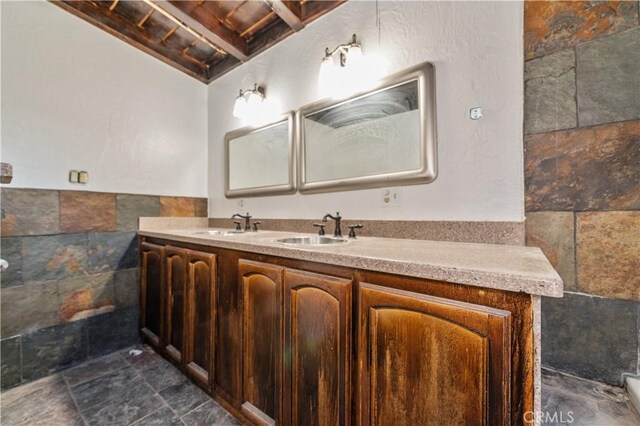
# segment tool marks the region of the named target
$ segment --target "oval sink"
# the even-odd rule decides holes
[[[203,235],[220,236],[224,236],[242,234],[246,232],[242,230],[230,230],[226,231],[222,230],[208,230],[206,231],[202,231],[194,232],[193,235]]]
[[[297,237],[285,238],[276,240],[276,242],[281,244],[288,245],[321,245],[338,244],[347,243],[349,240],[330,237],[320,236],[314,236],[310,237],[306,236],[304,237]]]

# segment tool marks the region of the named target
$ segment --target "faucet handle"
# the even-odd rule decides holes
[[[363,225],[361,224],[354,224],[356,225],[352,225],[346,226],[350,229],[348,237],[351,238],[357,238],[356,235],[355,229],[359,229],[363,228]]]
[[[256,232],[258,231],[258,225],[260,225],[263,223],[260,221],[256,221],[254,222],[253,223],[253,231]]]
[[[314,227],[318,227],[320,228],[318,234],[319,235],[325,235],[325,227],[326,225],[322,223],[314,223],[313,225]]]
[[[241,226],[241,222],[239,221],[234,220],[235,228],[235,229],[239,231],[242,230]]]

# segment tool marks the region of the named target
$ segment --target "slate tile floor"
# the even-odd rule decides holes
[[[612,426],[640,426],[640,416],[631,403],[625,391],[621,388],[605,385],[601,383],[577,378],[557,373],[550,370],[542,369],[542,413],[549,413],[544,425]],[[553,415],[556,414],[555,421]]]
[[[25,385],[3,392],[0,396],[0,422],[3,426],[26,425],[66,426],[83,425],[128,425],[143,426],[148,425],[179,426],[202,425],[231,426],[241,424],[218,404],[176,370],[173,366],[146,346],[138,346],[142,353],[138,356],[129,356],[129,349],[91,360],[76,367]]]
[[[139,426],[152,425],[173,426],[208,425],[233,426],[241,424],[218,404],[190,382],[170,364],[146,346],[139,346],[143,353],[138,356],[128,355],[129,349],[89,361],[76,367],[31,383],[6,391],[0,395],[0,422],[3,426],[26,425],[61,426],[88,425],[130,425]],[[640,418],[622,389],[543,370],[542,379],[543,384],[542,405],[543,412],[556,417],[543,418],[543,425],[561,425],[609,426],[640,425]]]

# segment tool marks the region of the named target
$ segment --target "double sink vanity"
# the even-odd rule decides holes
[[[446,419],[446,424],[485,425],[524,424],[525,413],[539,409],[540,296],[562,296],[562,282],[539,248],[367,237],[347,238],[285,232],[206,228],[206,219],[196,226],[178,220],[141,220],[140,239],[141,275],[141,336],[146,341],[245,424],[434,424]]]
[[[426,424],[493,425],[526,424],[540,408],[540,296],[562,296],[562,282],[539,248],[367,237],[357,237],[363,225],[351,223],[344,238],[340,214],[325,214],[322,223],[308,222],[309,234],[270,231],[247,215],[234,214],[226,229],[209,229],[206,220],[188,226],[176,220],[141,222],[140,237],[141,273],[141,332],[144,339],[244,423],[296,425],[421,425]],[[327,99],[300,108],[269,124],[230,131],[225,136],[225,198],[339,191],[432,183],[437,176],[435,94],[435,70],[431,63],[423,63],[383,79],[378,86],[343,100]]]

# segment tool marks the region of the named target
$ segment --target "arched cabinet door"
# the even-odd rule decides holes
[[[510,425],[510,312],[421,294],[360,283],[359,297],[358,342],[359,385],[358,390],[358,418],[361,425],[437,425],[448,424],[481,425]]]
[[[347,425],[351,423],[351,382],[350,378],[351,334],[351,301],[352,281],[345,279],[301,271],[286,269],[285,274],[284,297],[285,362],[284,369],[284,423],[290,425]]]
[[[243,310],[242,338],[243,342],[242,365],[243,369],[241,412],[255,423],[262,425],[281,424],[281,378],[282,370],[281,325],[283,268],[254,261],[239,260],[239,282],[242,288]]]
[[[192,377],[208,390],[212,389],[214,370],[214,354],[216,306],[216,255],[210,253],[188,250],[187,284],[187,343],[185,352],[185,368],[188,375]]]
[[[140,259],[141,271],[140,300],[141,304],[140,321],[140,329],[143,339],[156,348],[161,349],[164,343],[163,335],[164,331],[164,299],[165,295],[164,272],[164,247],[157,245],[144,242],[140,244]]]
[[[185,333],[187,273],[187,250],[175,247],[167,246],[164,253],[166,272],[166,319],[165,323],[166,335],[166,343],[165,350],[168,356],[177,363],[181,363],[183,358],[185,339]]]

